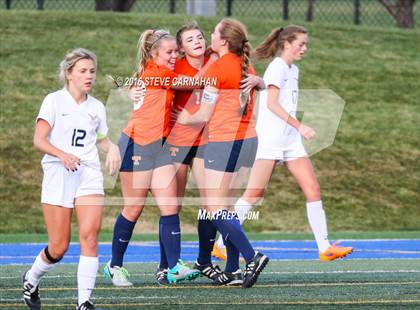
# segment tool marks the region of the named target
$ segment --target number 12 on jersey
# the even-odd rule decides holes
[[[84,147],[84,144],[80,141],[83,140],[86,136],[86,131],[81,129],[75,129],[74,128],[72,137],[72,141],[71,145],[73,146],[80,147]]]

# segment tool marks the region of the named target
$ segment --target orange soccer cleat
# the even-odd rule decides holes
[[[320,260],[323,261],[332,261],[337,259],[342,258],[353,252],[353,247],[344,247],[337,245],[339,244],[334,243],[325,251],[319,254]]]
[[[213,247],[213,249],[211,255],[214,257],[218,258],[222,260],[226,260],[227,258],[226,249],[225,247],[221,248],[218,247],[217,243],[215,243]]]

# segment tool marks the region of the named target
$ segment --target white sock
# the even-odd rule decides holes
[[[218,248],[225,248],[225,246],[223,242],[223,239],[222,234],[219,234],[219,237],[216,242]]]
[[[237,214],[241,225],[244,223],[245,219],[245,217],[252,208],[254,206],[242,198],[240,198],[236,203],[234,207],[235,207],[235,211]]]
[[[325,251],[330,245],[328,238],[328,234],[326,218],[325,214],[321,200],[313,202],[307,202],[306,206],[307,208],[307,217],[313,233],[320,253]]]
[[[234,208],[237,214],[241,225],[244,223],[246,214],[252,209],[253,205],[241,198],[236,201]],[[223,242],[223,239],[221,233],[217,241],[217,246],[220,248],[224,248],[225,246]]]
[[[44,261],[41,256],[41,252],[36,258],[31,268],[28,272],[26,276],[26,278],[30,284],[34,286],[38,285],[39,282],[42,276],[43,276],[55,266],[55,264],[51,264]]]
[[[81,255],[79,261],[78,269],[77,273],[78,291],[78,305],[79,305],[90,299],[91,294],[95,286],[97,271],[98,271],[99,263],[98,257],[93,257],[85,256]]]

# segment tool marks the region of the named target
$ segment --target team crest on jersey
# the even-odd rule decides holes
[[[136,166],[140,164],[141,156],[137,155],[133,156],[132,155],[132,160],[134,165],[136,165]]]
[[[170,153],[172,157],[175,157],[179,151],[179,148],[175,147],[170,147]]]
[[[87,113],[91,120],[94,120],[98,117],[95,115],[93,115],[89,113]]]

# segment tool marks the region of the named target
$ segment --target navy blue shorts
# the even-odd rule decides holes
[[[218,171],[231,172],[235,172],[244,167],[252,167],[254,162],[258,145],[258,137],[248,139],[231,141],[232,142],[208,142],[204,155],[206,169],[210,169]]]
[[[204,151],[206,147],[206,145],[196,146],[178,146],[170,144],[166,144],[165,146],[168,150],[173,162],[175,163],[179,163],[189,165],[191,165],[194,158],[204,158]]]
[[[122,161],[120,171],[122,172],[145,171],[168,165],[172,165],[172,160],[168,150],[163,147],[164,140],[159,140],[144,146],[137,144],[129,137],[126,134],[122,133],[118,144],[120,151]]]

